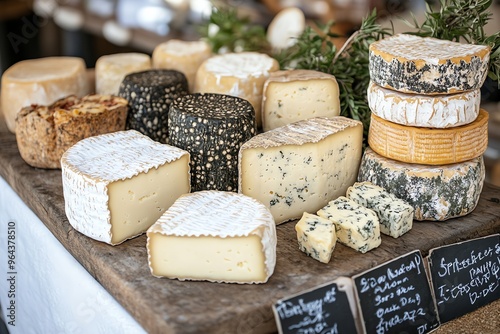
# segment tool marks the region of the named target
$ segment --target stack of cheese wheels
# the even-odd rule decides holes
[[[480,89],[487,75],[490,50],[488,46],[465,44],[430,38],[399,34],[371,44],[369,54],[371,83],[368,89],[368,101],[372,114],[368,139],[369,147],[363,157],[358,177],[359,181],[369,181],[384,188],[414,206],[416,220],[440,221],[468,214],[476,207],[483,185],[485,173],[482,155],[486,149],[488,140],[487,131],[488,113],[480,107]]]

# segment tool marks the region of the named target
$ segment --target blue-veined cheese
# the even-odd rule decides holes
[[[330,220],[316,215],[305,212],[302,217],[295,226],[299,248],[303,252],[315,259],[323,263],[328,263],[330,260],[337,240],[334,223]]]

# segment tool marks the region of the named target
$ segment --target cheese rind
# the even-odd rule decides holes
[[[379,219],[381,233],[397,238],[411,230],[413,222],[414,210],[412,206],[388,192],[383,188],[368,182],[357,182],[347,190],[346,196],[357,203],[374,211],[377,215]]]
[[[276,51],[282,50],[292,46],[296,43],[298,38],[305,28],[306,22],[304,13],[300,8],[294,7],[286,7],[277,14],[275,16],[268,27],[266,37],[272,48]]]
[[[360,205],[354,201],[343,196],[340,196],[318,211],[316,215],[331,220],[335,225],[337,239],[339,242],[360,252],[365,253],[377,247],[381,244],[380,227],[379,221],[375,212],[365,207]]]
[[[303,212],[314,212],[345,192],[355,181],[361,155],[363,125],[358,121],[339,116],[331,118],[314,118],[293,123],[255,136],[242,145],[239,152],[239,192],[257,199],[270,209],[277,224],[302,217]]]
[[[479,114],[481,98],[481,94],[479,89],[453,94],[436,96],[419,94],[419,95],[403,93],[388,89],[383,88],[371,82],[368,88],[367,97],[370,110],[376,115],[385,120],[407,126],[438,128],[449,128],[468,124],[473,122]]]
[[[368,148],[365,152],[359,169],[358,182],[368,181],[385,189],[392,194],[410,204],[414,209],[414,219],[419,220],[442,221],[452,218],[464,216],[473,211],[477,204],[482,190],[485,177],[485,168],[482,156],[476,158],[466,162],[440,166],[409,164],[385,158]]]
[[[336,79],[333,75],[311,70],[287,70],[272,72],[264,84],[262,104],[262,121],[263,131],[268,131],[275,128],[298,121],[315,117],[334,117],[340,114],[339,88]]]
[[[469,124],[457,127],[444,129],[411,127],[392,123],[372,114],[368,139],[369,146],[377,153],[388,158],[403,162],[433,165],[452,164],[467,161],[479,157],[486,151],[488,143],[488,113],[482,108],[476,120]]]
[[[295,226],[299,248],[303,252],[320,262],[325,263],[329,263],[336,244],[337,239],[334,224],[331,220],[324,218],[305,212],[302,217]]]
[[[238,283],[265,283],[273,273],[276,261],[276,228],[271,214],[261,203],[249,197],[237,193],[216,191],[200,191],[181,196],[158,220],[147,232],[147,245],[149,265],[152,274],[157,277],[175,278],[181,280],[205,280],[215,282]]]
[[[144,233],[179,196],[190,191],[189,153],[178,148],[158,143],[133,130],[128,130],[87,138],[78,142],[64,153],[61,161],[65,209],[68,220],[75,229],[91,238],[114,245]]]

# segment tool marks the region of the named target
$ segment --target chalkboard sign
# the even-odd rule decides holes
[[[500,298],[500,235],[496,234],[488,237],[477,239],[442,247],[431,250],[428,259],[431,279],[441,323],[447,322],[472,311],[493,301]]]
[[[349,295],[352,301],[353,290],[352,281],[348,278],[342,277],[326,285],[309,290],[288,298],[279,300],[273,307],[273,309],[279,333],[315,334],[317,333],[328,334],[356,333],[357,331],[353,313],[355,310],[353,303],[349,303]]]
[[[358,301],[364,326],[367,333],[375,333],[379,334],[390,333],[414,333],[423,334],[431,331],[439,326],[439,322],[437,318],[437,313],[420,251],[417,250],[374,268],[353,277]]]

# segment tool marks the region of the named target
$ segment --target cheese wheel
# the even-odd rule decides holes
[[[48,57],[46,58],[34,59],[21,61],[13,65],[4,72],[2,76],[1,88],[1,105],[6,122],[8,127],[11,132],[15,132],[15,123],[16,117],[21,108],[29,106],[32,104],[49,105],[60,99],[70,95],[82,96],[88,94],[89,90],[86,73],[85,64],[83,59],[75,57]]]
[[[431,38],[425,38],[413,35],[403,34],[398,34],[369,44],[369,71],[371,79],[380,86],[403,92],[423,94],[447,94],[479,89],[486,78],[491,49],[485,45],[466,44]]]
[[[215,56],[208,59],[200,66],[197,72],[194,91],[199,92],[205,92],[225,94],[239,97],[247,100],[251,103],[255,110],[257,125],[260,129],[262,125],[261,116],[261,108],[263,87],[271,72],[275,71],[279,69],[279,65],[277,61],[265,54],[253,52],[243,52],[241,53],[231,53]]]
[[[294,7],[287,7],[280,11],[273,19],[269,25],[267,30],[266,37],[271,46],[272,49],[277,51],[285,49],[292,46],[297,42],[297,38],[301,35],[304,30],[306,25],[306,21],[304,13],[300,8]]]
[[[441,221],[466,215],[474,210],[479,200],[485,177],[485,168],[482,156],[461,163],[437,166],[412,164],[404,163],[382,157],[368,147],[364,153],[359,170],[358,181],[362,182],[368,181],[383,188],[390,193],[410,204],[414,209],[414,219],[418,220]]]
[[[480,108],[481,96],[480,89],[460,93],[445,95],[419,95],[403,93],[388,89],[383,88],[372,82],[371,82],[368,88],[367,95],[368,104],[372,112],[379,117],[391,122],[409,126],[439,128],[446,128],[459,126],[471,123],[477,118]]]
[[[102,56],[97,60],[95,67],[95,72],[96,92],[100,94],[118,95],[120,85],[126,75],[134,72],[138,72],[150,69],[151,67],[151,60],[149,55],[140,53],[120,53],[118,54],[114,54]]]
[[[194,91],[196,73],[200,65],[207,59],[213,55],[209,44],[203,41],[187,41],[172,39],[168,41],[160,44],[154,49],[152,56],[153,68],[166,69],[172,69],[183,73],[187,78],[190,92]]]
[[[470,124],[447,129],[424,128],[405,126],[392,123],[372,114],[368,138],[368,144],[373,150],[382,156],[404,162],[411,163],[435,165],[458,163],[479,157],[485,152],[488,144],[488,113],[482,108],[476,120]]]

